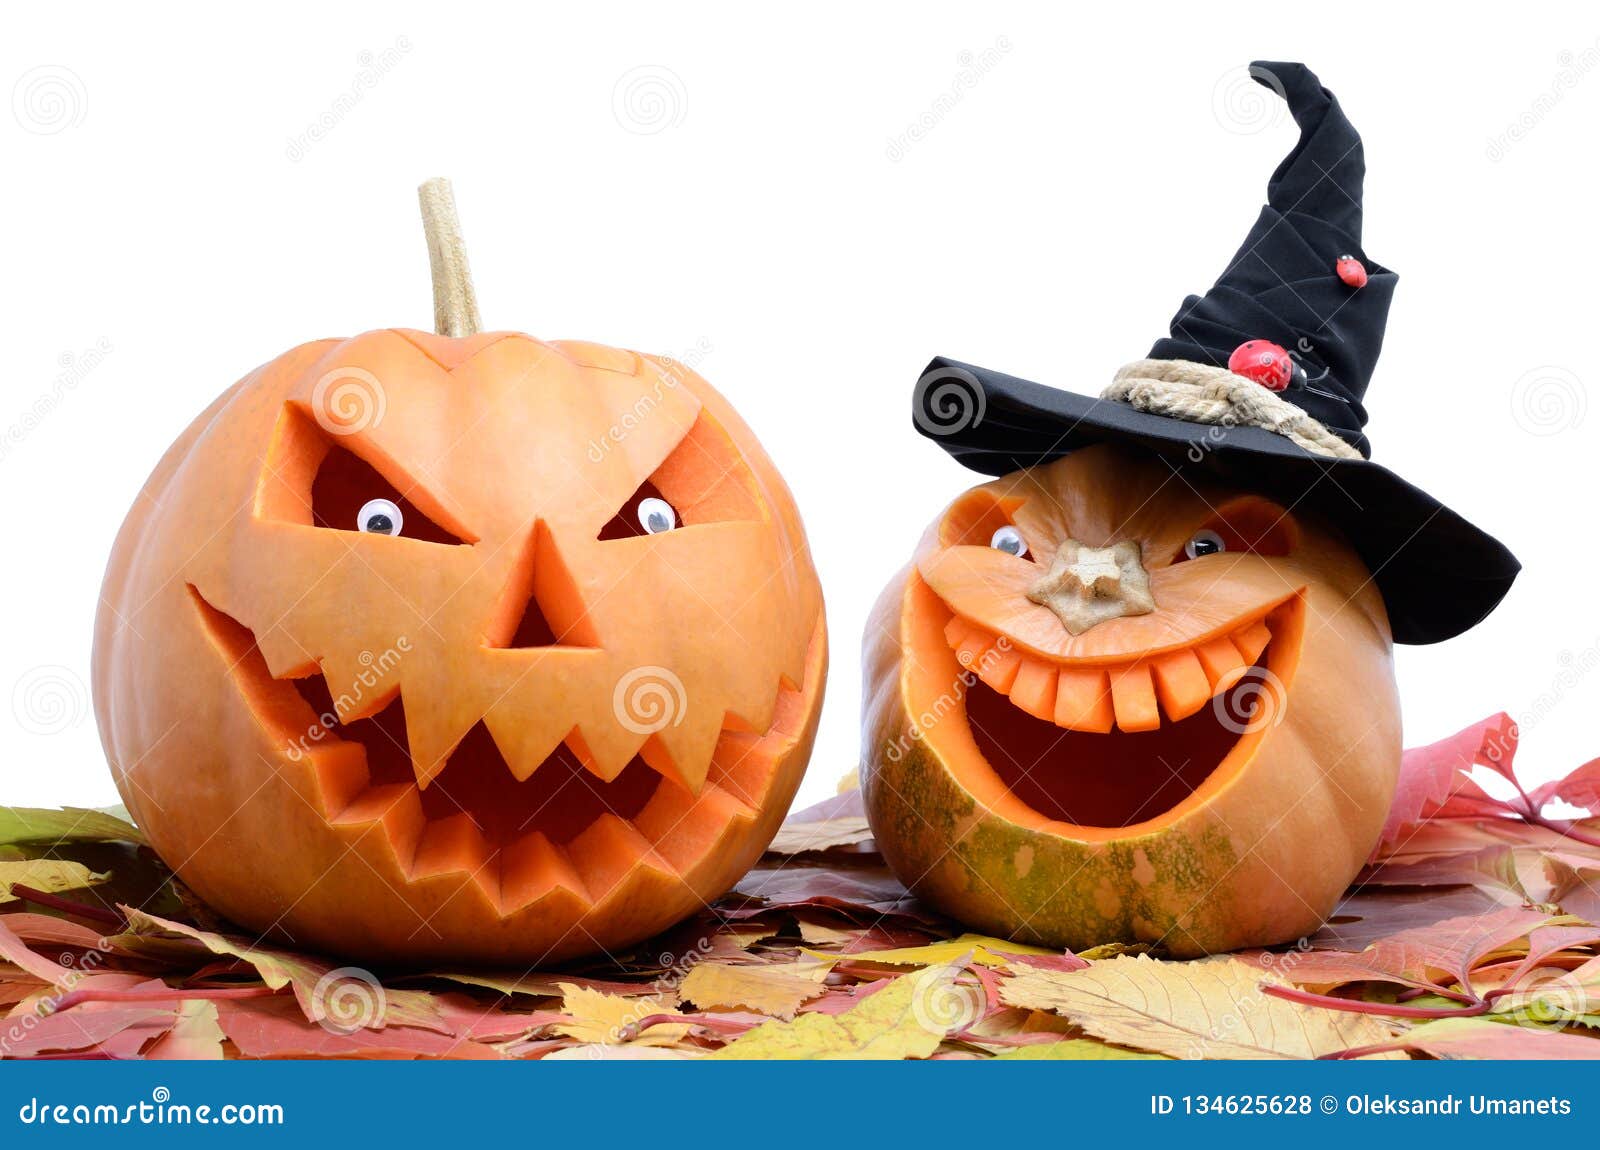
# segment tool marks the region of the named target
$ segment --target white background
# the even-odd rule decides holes
[[[389,325],[430,326],[429,283],[413,188],[435,173],[454,178],[486,325],[680,355],[706,341],[701,371],[742,410],[786,475],[804,513],[828,600],[834,654],[826,714],[801,801],[825,797],[855,761],[859,639],[868,606],[937,510],[975,479],[910,430],[909,389],[935,352],[1092,393],[1161,334],[1183,296],[1212,282],[1256,216],[1269,172],[1297,137],[1289,116],[1242,77],[1250,58],[1304,59],[1336,93],[1367,142],[1367,250],[1402,275],[1384,356],[1369,395],[1376,457],[1506,540],[1527,568],[1500,612],[1461,640],[1399,653],[1408,743],[1430,742],[1500,708],[1524,718],[1523,770],[1538,780],[1600,753],[1600,607],[1592,592],[1600,545],[1594,502],[1600,411],[1588,411],[1600,260],[1600,13],[1521,6],[1513,17],[1347,2],[1294,16],[1285,6],[1040,8],[1000,5],[614,6],[330,5],[214,6],[160,19],[119,6],[18,6],[0,43],[0,213],[5,370],[0,375],[0,602],[0,802],[45,805],[114,803],[87,697],[91,628],[104,563],[119,521],[162,450],[224,386],[295,343]]]

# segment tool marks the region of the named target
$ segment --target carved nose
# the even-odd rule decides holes
[[[1107,548],[1093,548],[1069,538],[1060,545],[1047,572],[1028,588],[1026,598],[1051,610],[1070,634],[1079,636],[1100,623],[1121,617],[1148,613],[1156,609],[1138,542],[1122,540]]]

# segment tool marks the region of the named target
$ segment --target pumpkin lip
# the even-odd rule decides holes
[[[516,778],[485,723],[477,723],[426,784],[417,777],[405,735],[403,690],[396,686],[358,718],[341,712],[315,662],[280,678],[270,672],[253,630],[210,603],[193,583],[186,589],[243,702],[285,765],[309,768],[313,800],[330,826],[364,838],[377,829],[409,881],[459,874],[475,884],[504,918],[559,890],[586,907],[600,904],[641,868],[678,880],[695,867],[708,843],[719,841],[735,823],[753,823],[776,777],[778,758],[758,752],[796,737],[797,699],[815,689],[808,655],[807,685],[778,684],[774,723],[762,734],[727,725],[715,748],[713,769],[696,793],[637,754],[612,780],[599,777],[585,757],[562,742],[526,780]]]
[[[1249,666],[1237,668],[1193,712],[1130,731],[1110,722],[1103,729],[1061,724],[1022,709],[1014,697],[990,685],[977,667],[961,667],[966,689],[954,713],[960,715],[960,734],[976,754],[941,754],[940,759],[959,784],[1001,818],[1028,829],[1078,841],[1119,841],[1159,833],[1208,803],[1244,774],[1260,745],[1283,718],[1304,635],[1305,590],[1289,595],[1260,620],[1271,633]],[[925,734],[938,745],[947,737],[936,728]],[[1109,700],[1108,712],[1116,714],[1115,700]]]

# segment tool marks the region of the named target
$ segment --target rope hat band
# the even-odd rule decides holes
[[[1313,454],[1339,459],[1362,459],[1362,453],[1308,413],[1257,382],[1220,367],[1184,360],[1142,359],[1122,367],[1100,398],[1125,403],[1140,411],[1201,424],[1256,427],[1282,435]]]

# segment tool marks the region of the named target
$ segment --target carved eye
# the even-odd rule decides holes
[[[1227,550],[1226,544],[1217,532],[1203,528],[1187,541],[1184,547],[1184,554],[1187,559],[1194,559],[1213,554],[1221,553]]]
[[[995,530],[990,540],[991,547],[1020,558],[1027,558],[1028,549],[1022,535],[1014,526],[1008,524],[1002,526]]]
[[[357,529],[362,532],[387,535],[398,536],[402,531],[404,520],[403,514],[397,504],[387,499],[380,498],[367,501],[360,509],[357,515]]]
[[[672,530],[677,524],[676,512],[666,500],[658,497],[648,497],[640,500],[637,511],[638,522],[646,534],[663,533]]]

